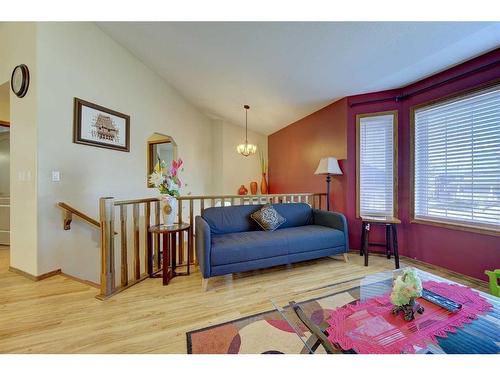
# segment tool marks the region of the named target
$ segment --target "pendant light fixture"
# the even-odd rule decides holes
[[[237,152],[242,155],[246,157],[247,156],[255,154],[258,146],[248,143],[248,109],[250,109],[249,105],[244,105],[245,113],[245,142],[237,146]]]

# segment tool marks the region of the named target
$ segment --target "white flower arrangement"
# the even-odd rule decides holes
[[[180,197],[180,190],[182,183],[178,175],[179,170],[184,170],[180,168],[183,164],[182,158],[177,160],[173,160],[170,167],[167,167],[165,162],[158,160],[153,173],[149,177],[149,183],[159,190],[160,193],[169,195],[173,197]]]

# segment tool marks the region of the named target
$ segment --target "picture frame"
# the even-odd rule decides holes
[[[130,116],[110,109],[81,99],[74,97],[74,104],[73,143],[127,152],[130,152]]]

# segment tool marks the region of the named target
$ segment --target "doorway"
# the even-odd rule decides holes
[[[10,96],[9,82],[0,85],[0,250],[4,250],[5,247],[10,245]]]

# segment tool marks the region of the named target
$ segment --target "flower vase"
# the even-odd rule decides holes
[[[268,186],[266,178],[266,173],[262,173],[261,189],[261,194],[268,194]]]
[[[163,225],[172,225],[176,222],[178,209],[178,203],[177,198],[163,193],[160,197],[160,205],[161,211],[163,218]]]

